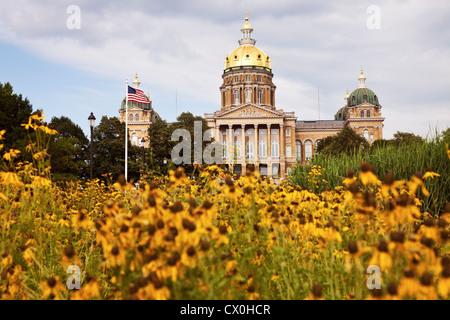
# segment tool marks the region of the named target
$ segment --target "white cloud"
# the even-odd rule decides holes
[[[138,70],[141,80],[149,87],[151,96],[157,94],[156,90],[167,93],[177,91],[191,103],[197,101],[202,108],[207,104],[218,109],[220,98],[219,91],[224,57],[237,46],[244,12],[248,9],[258,46],[271,57],[275,83],[277,87],[277,105],[287,111],[295,111],[299,119],[314,119],[317,115],[317,87],[321,93],[321,115],[330,119],[342,105],[346,89],[355,90],[360,66],[364,66],[368,86],[379,95],[386,119],[384,130],[388,138],[397,130],[412,131],[424,136],[428,131],[428,124],[439,120],[442,126],[450,125],[448,90],[450,86],[450,34],[449,21],[450,3],[446,0],[429,2],[415,0],[405,1],[375,1],[381,10],[381,30],[368,30],[366,26],[367,8],[372,2],[341,1],[337,2],[311,1],[299,3],[295,1],[187,1],[134,1],[132,6],[125,2],[98,1],[77,1],[81,11],[81,30],[67,30],[66,25],[68,1],[30,1],[20,0],[13,7],[7,2],[0,3],[0,39],[26,49],[50,61],[120,82]],[[194,107],[193,112],[199,114],[212,111]]]

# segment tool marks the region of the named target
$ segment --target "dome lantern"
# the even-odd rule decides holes
[[[363,68],[361,66],[361,73],[358,79],[359,83],[359,88],[366,88],[366,82],[365,84],[366,78],[363,72]]]
[[[139,81],[137,72],[136,71],[135,77],[133,81],[133,86],[135,89],[139,89],[140,85],[140,81]]]
[[[248,13],[246,13],[245,22],[241,30],[242,34],[242,39],[238,41],[239,45],[255,45],[256,41],[255,39],[252,39],[252,34],[253,30],[252,26],[248,23]]]

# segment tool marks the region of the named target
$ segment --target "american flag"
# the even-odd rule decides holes
[[[128,87],[128,100],[131,101],[136,101],[136,102],[145,104],[149,104],[149,102],[145,96],[142,90],[133,88],[129,86]]]

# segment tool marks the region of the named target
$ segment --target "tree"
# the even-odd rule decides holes
[[[28,143],[27,134],[26,130],[21,125],[27,122],[33,111],[32,106],[27,98],[23,99],[21,94],[14,94],[12,85],[8,82],[4,84],[0,83],[0,130],[6,130],[6,134],[4,136],[5,140],[2,141],[6,149],[10,148],[14,145],[22,151]]]
[[[419,136],[412,133],[404,132],[397,131],[394,135],[394,138],[391,140],[393,144],[397,146],[404,145],[410,145],[419,142],[424,142],[423,138]]]
[[[89,146],[89,141],[82,129],[68,118],[64,116],[59,117],[61,118],[53,117],[49,125],[52,128],[58,131],[58,134],[51,140],[48,153],[51,155],[51,162],[52,172],[55,179],[70,180],[74,180],[78,178],[84,179],[88,177]]]
[[[197,121],[201,122],[202,138],[202,152],[209,142],[203,140],[203,134],[209,129],[206,120],[200,116],[195,116],[189,112],[183,112],[177,118],[177,122],[169,124],[163,120],[157,121],[153,123],[148,132],[150,138],[151,152],[153,163],[152,169],[158,170],[161,169],[164,173],[167,169],[167,166],[171,164],[171,154],[172,150],[178,143],[178,141],[171,141],[172,133],[177,129],[184,129],[188,131],[191,138],[191,147],[190,164],[182,164],[186,172],[195,172],[194,161],[194,134],[195,122]],[[167,165],[164,164],[164,159],[167,159]]]
[[[167,165],[164,161],[168,162],[171,156],[171,149],[175,146],[175,142],[171,142],[171,135],[172,131],[168,124],[165,120],[158,119],[149,127],[148,134],[150,142],[150,151],[149,149],[150,156],[146,162],[152,170],[161,173],[165,173]]]
[[[369,147],[369,144],[365,138],[359,135],[351,128],[345,125],[343,128],[337,135],[328,137],[319,141],[318,145],[318,149],[320,154],[329,155],[338,155],[344,153],[351,153],[356,151],[360,148],[365,148]]]
[[[112,173],[113,179],[117,179],[119,175],[125,173],[125,123],[123,123],[116,117],[107,118],[107,116],[103,116],[99,125],[94,128],[93,133],[93,176],[96,178],[102,178],[103,174]],[[128,140],[128,181],[139,179],[139,172],[138,157],[140,161],[141,152],[139,147],[133,146]]]

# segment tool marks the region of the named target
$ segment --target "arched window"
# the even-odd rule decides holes
[[[305,160],[310,160],[312,157],[312,142],[311,140],[307,140],[305,143]]]
[[[260,104],[262,103],[262,91],[260,88],[258,91],[258,95],[257,99],[259,105]]]
[[[257,76],[257,82],[261,82],[261,76]]]
[[[234,153],[237,158],[241,157],[241,149],[240,140],[238,139],[237,138],[234,142],[235,152],[236,153]]]
[[[363,97],[363,101],[367,102],[367,95],[364,95]]]
[[[259,143],[259,156],[264,158],[267,157],[267,150],[266,141],[264,140],[260,140]]]
[[[366,140],[369,141],[369,132],[366,128],[363,132],[363,135]]]
[[[250,89],[246,89],[245,93],[246,95],[246,103],[250,103],[251,101],[251,91]]]
[[[239,90],[235,90],[234,93],[234,97],[236,106],[238,103],[239,105]]]
[[[302,145],[300,140],[296,140],[295,144],[296,158],[297,161],[301,161],[302,159],[302,152],[301,148],[302,150]]]
[[[237,75],[235,78],[235,82],[234,80],[235,83],[239,82],[239,79]]]
[[[139,114],[136,114],[135,117],[135,121],[139,121]]]
[[[273,139],[272,141],[271,152],[272,157],[279,157],[279,144],[277,139]]]
[[[129,121],[133,121],[133,114],[129,114]]]
[[[252,159],[253,157],[253,142],[252,140],[248,140],[246,146],[246,153],[247,159]]]
[[[368,118],[371,116],[370,110],[368,110],[366,114]]]
[[[360,112],[360,117],[364,117],[364,112],[362,109]]]
[[[315,152],[317,155],[317,150],[318,144],[321,140],[322,139],[318,139],[317,141],[316,139],[315,146]]]
[[[138,138],[136,133],[133,133],[132,136],[132,145],[137,146],[138,144]]]
[[[291,149],[291,145],[289,144],[287,145],[286,146],[286,157],[291,157],[292,155]]]
[[[249,82],[250,82],[250,76],[247,75],[246,77],[246,81]]]
[[[355,100],[355,96],[352,96],[352,103],[354,106],[356,101]]]
[[[291,174],[291,167],[287,167],[287,175],[290,176]]]
[[[225,140],[222,141],[223,153],[223,158],[228,158],[228,154],[227,141]]]

